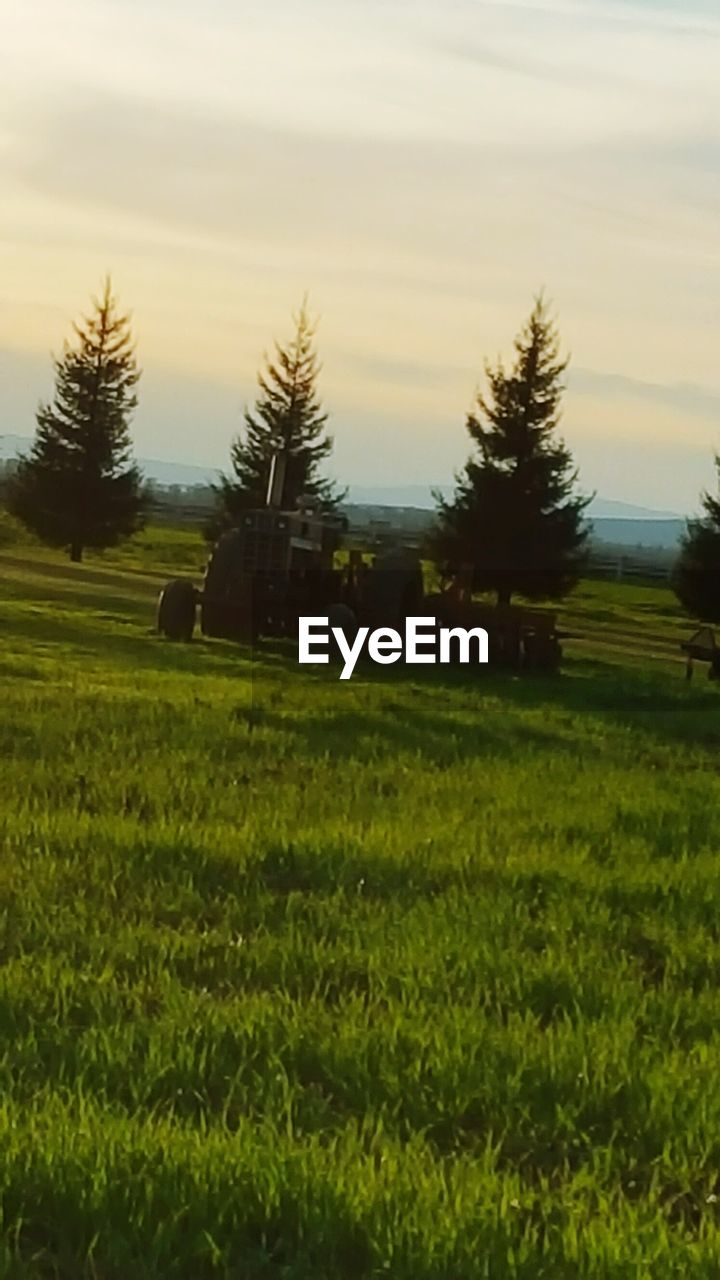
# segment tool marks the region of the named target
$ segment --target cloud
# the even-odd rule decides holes
[[[692,415],[716,426],[720,435],[720,390],[692,384],[664,384],[647,382],[631,377],[579,368],[572,371],[570,381],[573,391],[603,397],[609,404],[614,401],[631,399],[673,410],[680,416]]]
[[[414,360],[391,359],[378,355],[364,355],[355,352],[345,351],[336,356],[336,363],[352,374],[354,380],[367,380],[385,387],[389,386],[401,388],[405,393],[430,390],[447,390],[457,383],[458,375],[472,385],[473,373],[470,368],[426,360],[422,361]]]
[[[210,0],[201,16],[187,3],[171,7],[160,0],[120,8],[109,0],[70,0],[60,8],[49,0],[27,0],[13,11],[2,74],[6,93],[24,108],[33,102],[32,80],[41,81],[50,113],[68,90],[79,99],[105,93],[157,105],[183,105],[187,111],[258,120],[286,131],[341,137],[452,142],[456,140],[524,146],[535,140],[547,143],[551,129],[555,145],[622,136],[656,137],[678,128],[691,128],[708,94],[717,103],[715,52],[704,39],[680,39],[666,12],[637,6],[572,3],[563,6],[460,3],[441,6],[436,0],[420,0],[412,6],[377,0],[350,1],[340,5],[314,0],[300,7],[292,0],[243,5],[241,22],[235,5]],[[543,80],[528,94],[527,76]],[[27,65],[35,70],[28,85]]]
[[[656,436],[686,438],[685,421],[692,417],[699,450],[714,431],[720,186],[717,175],[720,86],[716,72],[720,23],[713,5],[595,0],[484,1],[326,0],[246,0],[208,0],[201,13],[191,1],[28,0],[12,9],[0,58],[4,95],[0,124],[4,177],[2,232],[6,246],[0,338],[17,350],[57,350],[70,321],[109,266],[134,315],[147,377],[138,428],[144,453],[197,457],[197,433],[224,454],[229,404],[244,399],[264,348],[287,333],[291,311],[307,288],[322,317],[323,392],[338,418],[338,467],[416,468],[415,479],[438,480],[442,457],[454,449],[450,469],[464,458],[462,420],[485,357],[507,350],[536,289],[544,283],[559,306],[561,329],[576,362],[566,420],[574,447],[631,433],[638,458]]]

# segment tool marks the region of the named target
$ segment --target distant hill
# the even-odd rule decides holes
[[[681,519],[601,518],[592,519],[593,542],[607,546],[675,551],[685,528],[685,521]],[[431,525],[434,513],[426,508],[362,503],[345,503],[342,509],[348,517],[351,529],[366,529],[372,526],[379,533],[381,529],[418,534],[424,533]]]
[[[444,498],[452,495],[452,487],[439,485],[379,486],[369,487],[350,485],[347,501],[354,505],[365,505],[379,507],[411,507],[427,510],[434,509],[433,490],[439,491]],[[588,509],[588,515],[594,519],[602,518],[630,520],[683,520],[679,513],[653,509],[629,503],[597,497],[593,500]]]
[[[684,525],[684,517],[679,513],[651,509],[624,502],[605,499],[598,497],[591,502],[587,510],[588,516],[594,520],[603,519],[629,521],[679,521]]]
[[[354,506],[369,506],[381,508],[399,507],[426,510],[433,510],[436,505],[432,495],[434,489],[438,489],[444,497],[449,497],[453,491],[450,486],[413,485],[397,486],[366,486],[350,485],[346,501]]]
[[[148,479],[153,480],[162,485],[175,485],[186,487],[216,483],[220,468],[201,467],[189,464],[171,463],[154,459],[138,458],[138,464]]]
[[[146,476],[162,485],[178,485],[184,487],[209,484],[216,481],[219,469],[154,459],[138,458],[138,463]],[[28,450],[32,443],[31,438],[17,435],[0,435],[0,460],[7,460]]]
[[[32,442],[30,438],[16,435],[6,434],[0,434],[0,460],[6,460],[14,458],[20,452],[24,452],[28,449]]]
[[[595,498],[588,509],[596,540],[619,546],[675,549],[684,529],[684,519],[676,513],[655,510],[625,502]],[[406,529],[423,529],[428,527],[434,510],[433,489],[437,488],[444,496],[451,496],[451,486],[411,485],[387,486],[365,486],[351,485],[345,506],[352,523],[360,526],[371,521],[383,523]],[[219,469],[155,459],[139,458],[138,463],[147,477],[164,486],[176,485],[185,488],[214,483]],[[8,434],[0,436],[0,460],[11,459],[31,446],[30,437]]]
[[[0,460],[4,461],[14,458],[17,454],[26,452],[32,444],[31,438],[12,434],[0,434]]]
[[[647,519],[631,518],[627,519],[603,518],[594,518],[592,524],[594,541],[613,546],[676,550],[685,528],[685,521],[681,519]]]

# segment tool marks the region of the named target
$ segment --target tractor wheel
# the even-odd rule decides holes
[[[243,537],[241,532],[237,530],[230,530],[220,536],[211,553],[208,562],[205,575],[204,589],[209,589],[215,594],[221,595],[225,594],[233,569],[237,566],[239,550],[243,543]]]
[[[328,606],[327,612],[329,628],[340,628],[348,639],[352,641],[357,633],[358,623],[355,613],[349,606],[341,602],[337,602]]]
[[[375,625],[402,629],[406,617],[423,612],[424,593],[422,565],[417,553],[396,547],[377,556],[367,576],[363,599],[368,613]]]
[[[558,641],[553,636],[531,635],[525,637],[523,643],[522,666],[528,670],[551,674],[557,672],[561,662],[562,654],[562,648]]]
[[[328,621],[328,628],[330,632],[329,657],[332,662],[343,660],[338,646],[332,633],[333,628],[341,629],[348,644],[352,645],[358,632],[358,623],[355,613],[348,605],[338,602],[329,606],[327,611]]]
[[[222,535],[214,546],[206,568],[201,603],[200,622],[203,635],[217,638],[234,639],[234,603],[231,588],[234,570],[238,564],[242,535],[237,530],[231,530]]]
[[[189,642],[192,638],[195,622],[197,594],[194,584],[189,579],[173,579],[166,584],[159,597],[157,613],[157,630],[168,639]]]

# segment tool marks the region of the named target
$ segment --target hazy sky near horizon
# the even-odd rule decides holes
[[[580,464],[582,485],[603,495],[678,510],[694,508],[699,489],[713,485],[712,453],[720,446],[720,11],[715,0],[279,0],[62,0],[25,0],[5,7],[0,125],[3,170],[0,335],[1,433],[32,434],[34,405],[51,390],[50,358],[108,269],[133,319],[144,374],[134,436],[138,454],[223,466],[264,350],[291,330],[291,314],[306,290],[319,321],[323,395],[336,441],[333,472],[358,483],[447,482],[468,451],[463,421],[486,357],[506,352],[539,287],[552,297],[573,363],[562,429]]]

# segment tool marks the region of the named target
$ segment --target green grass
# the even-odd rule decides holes
[[[208,547],[200,529],[195,527],[177,527],[166,525],[150,525],[119,547],[91,557],[91,561],[98,561],[119,567],[132,567],[156,571],[167,570],[173,573],[186,573],[192,576],[201,576],[208,556]]]
[[[208,546],[200,530],[194,527],[180,527],[161,524],[150,525],[119,546],[102,552],[85,550],[84,563],[92,567],[105,566],[124,570],[143,571],[155,576],[189,575],[201,578],[208,555]],[[68,565],[67,555],[59,551],[50,551],[34,540],[22,526],[0,507],[0,551],[36,561],[40,564]]]
[[[720,702],[712,684],[684,684],[676,644],[685,630],[667,591],[586,583],[565,609],[571,640],[564,675],[552,680],[483,674],[364,671],[346,684],[324,669],[300,671],[279,646],[255,654],[216,641],[170,646],[152,632],[159,564],[144,550],[75,567],[42,552],[0,551],[0,1130],[1,1276],[101,1280],[387,1277],[402,1280],[718,1277],[720,1263],[720,884],[718,873]]]
[[[4,549],[21,546],[28,547],[37,545],[35,540],[30,533],[0,504],[0,549]]]

